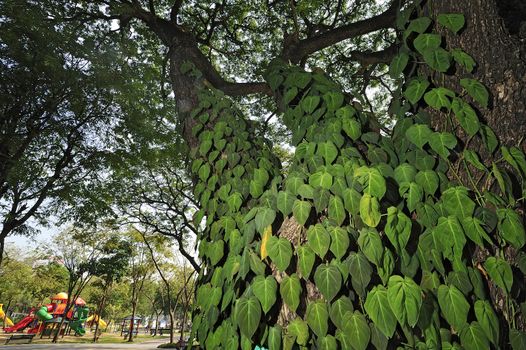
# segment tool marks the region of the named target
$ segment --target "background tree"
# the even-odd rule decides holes
[[[102,257],[98,258],[95,275],[100,279],[100,286],[102,290],[102,294],[99,300],[95,314],[98,315],[99,320],[101,318],[104,311],[105,304],[108,294],[110,293],[114,283],[119,282],[126,274],[128,270],[128,265],[132,249],[129,242],[119,237],[118,233],[111,233],[109,232],[105,235],[109,235],[101,248]],[[96,323],[93,341],[96,342],[98,339],[99,323],[97,319],[95,319]]]
[[[3,256],[4,239],[11,234],[28,234],[32,232],[29,220],[45,225],[49,218],[72,199],[75,188],[84,186],[101,164],[100,154],[105,134],[109,133],[116,120],[110,123],[110,118],[117,115],[111,92],[119,83],[117,69],[112,52],[101,48],[105,45],[87,32],[78,33],[79,26],[65,24],[58,26],[51,25],[51,20],[60,13],[54,11],[63,7],[49,2],[46,6],[28,1],[2,1],[1,8],[4,18],[1,24],[1,64],[0,73],[2,90],[0,124],[0,263]],[[94,142],[94,135],[99,135],[99,142]]]
[[[134,330],[135,324],[134,320],[136,316],[137,307],[146,281],[150,279],[154,271],[149,255],[149,253],[140,233],[133,229],[127,232],[128,237],[134,242],[132,251],[130,256],[129,269],[127,274],[130,291],[131,317],[128,336],[128,343],[133,341]]]
[[[59,261],[64,266],[68,273],[67,293],[68,297],[64,311],[65,316],[75,304],[81,293],[98,271],[98,260],[101,258],[103,242],[101,240],[105,235],[102,233],[90,232],[90,234],[76,230],[74,227],[61,233],[57,238],[56,257]],[[60,335],[66,317],[62,317],[58,330],[54,335],[52,342],[56,343]]]

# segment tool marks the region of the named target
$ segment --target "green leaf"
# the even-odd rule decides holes
[[[337,158],[338,154],[338,150],[334,144],[330,141],[329,141],[322,143],[318,144],[318,147],[317,154],[322,156],[324,158],[327,165],[332,164],[335,159]]]
[[[331,242],[330,249],[331,251],[337,259],[341,259],[346,253],[350,243],[349,235],[346,230],[340,227],[331,227],[330,230]]]
[[[282,331],[281,327],[278,325],[269,328],[268,343],[269,350],[270,349],[281,349],[281,345]],[[237,349],[237,347],[233,348],[231,349]]]
[[[319,337],[317,343],[317,349],[322,350],[333,350],[338,348],[335,337],[332,336],[332,335],[328,335],[324,337]]]
[[[358,244],[361,250],[369,260],[376,265],[380,266],[383,254],[383,247],[381,239],[378,233],[375,229],[363,228],[360,233],[360,235],[358,238]]]
[[[365,297],[365,289],[368,285],[370,281],[373,270],[370,264],[364,254],[360,252],[356,253],[352,252],[349,256],[347,260],[349,266],[349,270],[351,278],[351,281],[353,288],[361,297]]]
[[[488,338],[494,345],[498,346],[499,342],[499,336],[500,332],[499,321],[497,316],[492,307],[490,302],[485,300],[477,300],[474,307],[477,320],[480,326],[483,330],[485,334]]]
[[[414,182],[405,183],[400,186],[399,191],[403,198],[406,198],[407,207],[412,213],[422,201],[423,197],[423,190],[421,186]]]
[[[277,196],[277,207],[280,211],[285,217],[289,215],[292,211],[294,202],[296,198],[288,192],[284,191],[280,191]]]
[[[346,188],[343,193],[343,196],[345,208],[349,213],[353,215],[357,215],[359,213],[360,209],[360,204],[361,196],[359,192],[352,188]]]
[[[435,49],[439,48],[442,40],[441,36],[437,34],[419,34],[415,39],[413,43],[415,48],[420,54],[424,54],[425,51],[431,49]]]
[[[285,186],[287,191],[291,193],[293,195],[297,195],[299,187],[304,184],[303,179],[300,178],[296,176],[289,176],[286,181],[286,185]]]
[[[332,187],[333,182],[333,178],[331,174],[329,172],[325,171],[318,171],[309,176],[309,184],[315,188],[322,188],[328,190]]]
[[[510,329],[509,333],[510,343],[512,347],[513,350],[522,350],[526,348],[526,333],[520,331],[516,329]]]
[[[460,84],[474,100],[478,102],[482,107],[487,108],[489,99],[489,94],[485,86],[477,80],[468,78],[460,79]]]
[[[308,279],[314,265],[315,259],[315,255],[313,251],[310,247],[306,246],[299,246],[297,249],[298,264],[299,270],[304,279]]]
[[[469,55],[462,50],[460,49],[454,49],[450,51],[452,55],[454,60],[460,65],[464,66],[466,68],[467,72],[471,73],[473,70],[476,64],[475,60]]]
[[[331,196],[329,200],[328,212],[328,216],[329,220],[337,225],[341,225],[345,219],[346,217],[346,211],[345,211],[343,202],[340,197],[336,196]]]
[[[463,153],[464,159],[469,163],[475,167],[475,168],[483,171],[487,171],[487,169],[485,165],[480,161],[479,155],[475,152],[471,150],[470,150],[465,149]]]
[[[360,122],[353,118],[346,118],[342,120],[342,128],[347,135],[354,141],[358,140],[362,134]]]
[[[300,345],[307,345],[307,342],[309,338],[309,331],[307,323],[306,323],[300,318],[296,318],[292,322],[291,321],[287,327],[287,333],[294,336],[296,338],[296,342]]]
[[[297,222],[301,225],[305,225],[306,222],[310,214],[310,213],[312,206],[310,202],[309,201],[295,200],[292,211],[293,215]]]
[[[292,248],[291,244],[287,239],[283,238],[279,238],[273,235],[268,241],[267,246],[268,254],[271,259],[276,265],[279,271],[285,271],[290,264],[291,259],[292,255]]]
[[[307,323],[312,330],[318,337],[322,337],[326,335],[328,330],[328,321],[329,315],[326,304],[320,300],[316,302],[312,302],[308,304],[306,312],[306,319]]]
[[[381,219],[380,206],[377,198],[373,197],[369,194],[365,193],[362,197],[360,201],[360,216],[363,222],[367,225],[371,227],[375,227],[379,224]]]
[[[492,281],[498,286],[505,291],[509,293],[511,290],[513,283],[513,273],[510,266],[507,261],[501,258],[490,257],[485,261],[484,266]]]
[[[457,32],[464,27],[465,23],[465,19],[463,14],[457,13],[452,13],[448,14],[439,14],[437,17],[438,23],[439,23],[450,30],[455,33],[459,33]]]
[[[344,99],[344,95],[340,92],[328,92],[323,95],[323,98],[327,105],[327,109],[330,111],[334,111],[341,107],[343,103]]]
[[[326,299],[329,303],[338,293],[341,287],[342,279],[341,273],[336,266],[330,265],[320,265],[316,270],[314,277],[315,284],[318,289]]]
[[[416,175],[415,179],[416,183],[422,187],[426,193],[430,195],[434,195],[439,185],[439,178],[436,172],[432,170],[424,170],[426,171],[421,171]]]
[[[258,169],[254,169],[254,180],[259,183],[259,184],[264,185],[268,182],[269,179],[269,175],[266,169],[262,168],[256,168]]]
[[[236,301],[236,319],[238,326],[240,330],[243,335],[250,339],[253,335],[257,329],[259,325],[261,317],[261,308],[258,299],[255,297],[242,297]]]
[[[430,84],[427,78],[419,76],[414,78],[409,81],[403,94],[411,104],[415,104],[420,101],[425,92]]]
[[[407,139],[412,143],[416,145],[420,149],[428,142],[432,132],[427,125],[423,124],[415,124],[407,129],[406,134]]]
[[[347,312],[352,313],[354,309],[352,302],[347,296],[343,296],[333,302],[330,308],[330,318],[334,325],[338,328],[343,329],[346,321],[346,317]]]
[[[407,27],[406,32],[411,33],[411,32],[424,33],[432,22],[430,18],[428,17],[423,16],[412,20],[410,21],[408,26]]]
[[[461,219],[465,217],[472,217],[475,207],[475,203],[471,199],[468,194],[468,189],[462,186],[458,186],[456,187],[452,187],[442,193],[442,201],[447,211],[450,215],[454,215]]]
[[[262,276],[256,276],[252,283],[252,290],[254,294],[258,299],[265,314],[269,311],[276,301],[277,287],[277,283],[273,276],[268,276],[266,277]]]
[[[242,196],[239,192],[235,192],[227,198],[227,204],[231,212],[237,212],[241,206],[243,200]]]
[[[444,49],[439,47],[440,48],[429,49],[424,51],[423,54],[424,61],[428,64],[428,66],[435,70],[439,72],[446,72],[449,68],[451,64],[451,56],[449,52]]]
[[[371,333],[367,322],[363,314],[358,311],[353,312],[348,312],[345,316],[344,321],[344,325],[343,329],[344,333],[348,334],[351,339],[350,345],[353,350],[366,350],[370,340]]]
[[[388,213],[386,226],[384,228],[386,235],[395,248],[400,254],[407,244],[411,233],[411,229],[412,225],[411,220],[404,213],[400,211],[395,207],[389,207],[387,213]]]
[[[498,139],[493,131],[490,127],[486,125],[482,125],[481,127],[481,131],[480,133],[483,139],[485,145],[489,152],[492,153],[494,152],[499,143]]]
[[[365,166],[361,166],[354,171],[354,175],[363,186],[364,188],[364,192],[380,199],[383,197],[386,191],[386,183],[384,178],[378,169]]]
[[[501,237],[507,242],[511,244],[514,248],[519,249],[523,247],[526,242],[526,235],[524,227],[522,223],[522,219],[514,210],[510,209],[497,209],[497,215],[499,220],[498,225],[498,230]]]
[[[406,163],[401,163],[394,171],[394,177],[397,183],[400,185],[405,182],[413,182],[415,176],[417,172],[414,166],[410,164]]]
[[[211,171],[210,166],[208,163],[204,163],[199,169],[199,174],[198,174],[201,181],[205,182],[208,178],[210,174]]]
[[[411,278],[407,277],[404,278],[396,275],[389,278],[387,293],[387,297],[390,306],[401,325],[403,325],[407,322],[410,327],[414,327],[417,323],[422,303],[422,293],[421,289]]]
[[[376,326],[386,337],[391,338],[396,328],[397,320],[390,307],[386,289],[380,285],[374,287],[367,295],[367,297],[364,306],[367,313]]]
[[[485,349],[490,350],[490,345],[488,339],[482,327],[477,322],[474,322],[460,330],[460,339],[462,347],[466,350],[478,350]]]
[[[255,219],[256,228],[258,232],[263,233],[266,227],[270,225],[274,222],[276,214],[275,211],[269,208],[260,208],[257,213]]]
[[[320,97],[318,96],[308,96],[304,98],[303,98],[301,102],[301,106],[306,113],[308,114],[312,114],[312,113],[320,103]]]
[[[290,307],[293,312],[295,312],[299,304],[300,300],[300,295],[302,290],[300,280],[296,274],[292,274],[291,276],[286,276],[280,284],[280,294],[284,302]]]
[[[455,94],[453,91],[443,87],[439,87],[432,89],[424,95],[424,99],[426,103],[434,109],[439,110],[442,108],[451,109],[451,102],[450,98],[454,98]]]
[[[307,237],[309,245],[312,249],[319,257],[323,259],[329,249],[331,240],[330,236],[328,232],[325,227],[321,224],[317,224],[309,227],[307,231]]]
[[[446,160],[450,154],[449,150],[454,149],[457,144],[457,138],[452,134],[448,132],[434,132],[430,137],[429,143],[430,147],[442,157]]]
[[[298,194],[304,199],[313,199],[314,197],[314,190],[311,186],[307,184],[304,184],[300,186],[298,190]]]
[[[482,222],[477,218],[471,217],[464,217],[461,222],[465,232],[466,236],[482,248],[484,247],[483,238],[489,241],[491,245],[491,240],[488,236],[484,230],[482,226]]]
[[[455,216],[448,216],[447,218],[443,217],[439,218],[437,226],[433,231],[433,236],[438,240],[439,244],[437,247],[444,255],[452,260],[455,258],[461,258],[466,241],[463,229],[458,220]]]
[[[452,286],[441,285],[438,289],[437,296],[440,308],[447,322],[457,331],[462,329],[467,324],[467,318],[470,307],[463,294],[456,287]]]
[[[211,262],[212,265],[216,265],[222,258],[224,254],[224,241],[220,240],[218,240],[208,245],[207,253],[210,258]]]
[[[409,56],[407,53],[403,52],[399,52],[393,59],[389,67],[389,72],[390,76],[394,79],[397,79],[403,72],[409,60]]]

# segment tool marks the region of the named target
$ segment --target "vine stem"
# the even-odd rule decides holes
[[[459,182],[459,184],[464,185],[464,183],[453,166],[449,160],[450,159],[446,159],[447,162],[450,170],[451,170],[454,176]]]

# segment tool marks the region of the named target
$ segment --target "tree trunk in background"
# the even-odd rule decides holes
[[[107,294],[107,291],[109,287],[108,285],[107,288],[104,289],[104,292],[100,303],[98,307],[98,313],[95,314],[94,318],[94,320],[96,323],[94,335],[93,342],[97,342],[98,338],[98,334],[99,325],[101,317],[105,302]],[[99,316],[96,319],[95,317]]]
[[[446,38],[447,45],[452,48],[460,48],[473,57],[477,64],[472,77],[479,80],[488,88],[490,94],[490,103],[488,109],[481,109],[482,119],[492,128],[503,143],[508,146],[518,146],[526,134],[526,33],[519,34],[517,28],[517,18],[524,20],[522,26],[526,28],[526,2],[519,0],[471,0],[467,1],[447,0],[434,0],[429,3],[435,15],[442,13],[463,13],[466,19],[466,26],[459,35],[455,35],[445,30],[440,31]],[[457,91],[462,91],[461,87],[456,84],[458,77],[446,77],[445,85],[452,87]],[[511,14],[501,9],[510,6],[514,9]],[[435,125],[443,126],[444,120],[435,120]],[[526,142],[519,146],[526,152]],[[471,75],[461,71],[456,74],[463,75]]]
[[[128,342],[133,342],[133,337],[134,327],[135,329],[134,321],[137,303],[138,302],[134,300],[133,302],[132,300],[132,313],[130,323],[128,338]]]

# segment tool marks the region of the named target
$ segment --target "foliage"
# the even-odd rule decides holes
[[[54,19],[61,14],[64,6],[48,2],[42,4],[29,1],[3,1],[0,6],[2,14],[1,30],[0,69],[2,96],[0,100],[1,109],[0,160],[0,214],[1,218],[0,245],[1,262],[4,238],[11,234],[30,234],[32,230],[29,222],[47,224],[50,217],[72,202],[77,190],[85,186],[101,167],[100,155],[105,136],[111,129],[110,117],[118,115],[113,102],[113,90],[120,84],[113,53],[107,50],[104,39],[97,38],[90,31],[80,31],[78,26],[70,23],[54,24]],[[98,142],[94,142],[93,134],[98,134]]]
[[[453,67],[469,73],[474,65],[468,54],[442,44],[443,38],[435,30],[435,23],[457,33],[465,24],[462,14],[446,14],[434,20],[426,17],[410,18],[412,8],[400,14],[399,29],[404,38],[399,52],[404,58],[396,57],[390,72],[401,81],[398,101],[394,102],[390,112],[398,119],[390,135],[378,134],[370,117],[356,109],[337,84],[320,71],[308,72],[275,59],[264,76],[282,103],[284,125],[291,131],[295,155],[285,178],[280,175],[278,162],[263,139],[251,133],[250,124],[218,90],[202,89],[199,106],[192,115],[197,121],[191,133],[201,142],[193,151],[192,171],[197,182],[194,192],[202,207],[195,217],[197,227],[205,220],[206,229],[199,236],[199,255],[207,267],[199,274],[193,332],[206,348],[228,347],[248,349],[255,345],[312,348],[334,348],[338,342],[341,348],[365,349],[371,342],[376,347],[399,346],[403,348],[489,348],[489,343],[504,347],[509,338],[514,345],[524,334],[515,328],[520,300],[512,290],[520,287],[505,252],[513,251],[522,256],[526,237],[523,224],[514,207],[524,200],[525,157],[520,148],[500,146],[494,132],[479,119],[475,110],[488,107],[488,93],[482,84],[468,77],[458,81],[464,91],[453,91],[440,85],[440,74],[450,74]],[[488,165],[470,144],[471,138],[486,146],[481,155],[500,152],[503,159]],[[426,111],[434,110],[448,120],[448,130],[434,131]],[[500,309],[487,293],[488,286],[496,285],[507,303]],[[485,249],[489,255],[481,265],[472,254],[477,249]],[[515,192],[511,179],[516,179],[521,190]],[[400,76],[405,71],[417,72],[418,76]],[[408,69],[417,64],[426,64],[426,69]],[[200,75],[189,63],[189,74]],[[460,142],[465,134],[469,141]],[[504,316],[499,322],[497,312]]]

